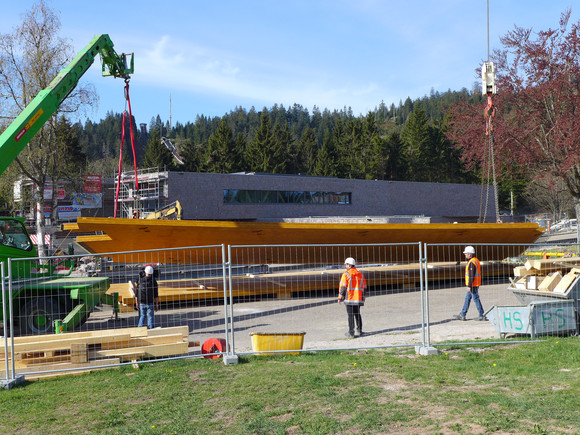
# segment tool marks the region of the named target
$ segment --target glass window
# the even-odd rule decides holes
[[[21,222],[14,220],[2,220],[0,223],[0,244],[6,246],[28,251],[32,250],[32,244],[24,226]]]
[[[342,205],[351,204],[351,192],[345,192],[292,191],[254,190],[245,190],[223,189],[223,202],[229,204],[258,204],[262,203],[267,204],[283,203],[292,204],[333,204]]]

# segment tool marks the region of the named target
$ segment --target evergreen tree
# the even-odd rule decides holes
[[[321,150],[317,155],[316,163],[313,175],[335,177],[338,175],[337,164],[337,157],[333,137],[327,129]]]
[[[307,127],[304,131],[302,138],[300,142],[301,156],[301,160],[303,167],[303,172],[307,174],[314,174],[317,160],[318,151],[318,147],[316,138],[313,128]]]
[[[229,173],[234,171],[241,166],[240,162],[242,155],[242,150],[238,148],[239,143],[234,140],[232,131],[225,119],[222,119],[216,131],[209,137],[206,163],[207,161],[207,171],[217,173]]]
[[[272,173],[284,173],[282,170],[285,164],[284,158],[285,154],[283,149],[281,149],[282,143],[285,139],[282,135],[282,130],[278,127],[278,137],[275,137],[271,124],[267,109],[265,107],[260,118],[260,126],[257,130],[254,137],[248,145],[245,158],[251,171],[255,172]]]
[[[430,168],[432,153],[432,138],[425,112],[421,108],[417,108],[409,116],[405,124],[401,133],[401,137],[405,144],[407,149],[407,157],[409,164],[409,181],[428,181],[431,172]]]
[[[145,168],[157,168],[169,170],[172,170],[174,166],[173,161],[173,156],[166,146],[161,143],[159,131],[156,129],[151,131],[145,153],[143,164]]]

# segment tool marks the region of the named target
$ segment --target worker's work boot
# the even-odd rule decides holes
[[[346,337],[349,338],[354,338],[355,336],[352,331],[347,331],[345,334]]]
[[[363,334],[362,330],[358,329],[356,329],[354,335],[356,337],[361,337]]]
[[[466,319],[467,318],[463,315],[459,314],[460,315],[454,315],[453,318],[457,320],[460,320],[465,321]]]

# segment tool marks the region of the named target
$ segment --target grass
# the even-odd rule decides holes
[[[402,350],[304,353],[298,356],[259,356],[241,357],[239,364],[226,366],[219,360],[194,359],[142,364],[138,371],[129,366],[77,376],[68,376],[26,383],[11,390],[0,390],[0,433],[62,433],[161,434],[201,433],[256,434],[401,433],[530,433],[537,434],[560,433],[580,434],[580,343],[577,337],[547,339],[539,343],[450,349],[433,356],[421,356]]]

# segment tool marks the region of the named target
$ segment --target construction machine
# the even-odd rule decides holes
[[[24,334],[40,334],[52,332],[64,332],[82,324],[110,287],[110,280],[106,277],[71,277],[76,262],[67,258],[59,261],[39,260],[37,251],[24,224],[24,218],[12,217],[0,217],[0,261],[4,264],[5,280],[3,284],[4,295],[1,299],[7,306],[0,308],[0,319],[7,331],[7,320],[11,308],[16,324],[14,330]],[[2,174],[44,124],[56,111],[94,61],[97,55],[101,55],[103,76],[111,76],[128,81],[134,69],[133,54],[117,54],[108,35],[102,34],[96,36],[51,82],[48,87],[40,92],[0,136],[0,175]]]
[[[148,214],[145,219],[167,219],[182,220],[182,207],[179,201],[176,201],[166,206]]]

